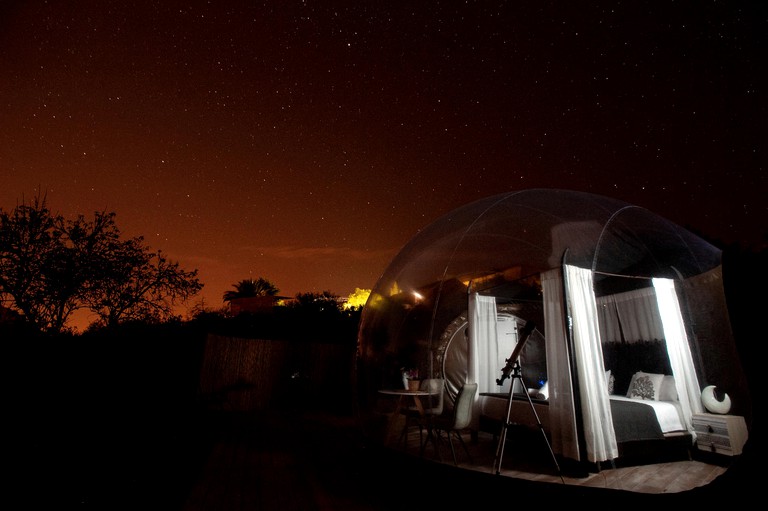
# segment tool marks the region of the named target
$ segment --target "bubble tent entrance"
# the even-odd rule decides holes
[[[624,346],[652,340],[668,346],[662,359],[686,408],[685,425],[690,430],[690,415],[701,411],[700,390],[710,384],[727,388],[737,413],[750,419],[750,398],[734,344],[722,285],[721,250],[685,229],[641,207],[604,196],[568,190],[532,189],[487,197],[454,210],[424,228],[401,249],[374,286],[361,318],[355,379],[358,405],[365,432],[372,440],[383,443],[380,389],[402,387],[402,370],[417,372],[420,378],[439,378],[445,382],[445,409],[449,412],[462,384],[478,381],[481,392],[503,392],[507,389],[493,387],[523,325],[531,320],[537,327],[521,358],[524,384],[532,390],[558,382],[558,395],[568,395],[568,420],[562,418],[555,400],[549,399],[549,419],[558,456],[588,462],[611,460],[617,455],[605,397],[594,406],[584,393],[608,393],[608,379],[599,377],[611,365],[641,368],[645,360],[622,360],[623,350],[607,361],[606,346]],[[650,296],[655,309],[663,294],[670,295],[677,313],[677,334],[664,317],[669,306],[659,305],[652,318],[630,317],[610,300],[640,294]],[[493,303],[492,334],[478,333],[472,319],[477,302]],[[587,280],[587,304],[598,304],[587,321],[581,317],[571,281],[584,276]],[[607,431],[601,439],[584,441],[584,429],[593,429],[595,422]],[[671,338],[680,335],[681,356],[671,346]],[[572,446],[558,436],[579,436]],[[581,351],[581,360],[573,362],[574,353]]]

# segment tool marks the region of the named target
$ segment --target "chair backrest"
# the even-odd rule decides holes
[[[422,381],[421,385],[421,389],[430,392],[430,396],[424,398],[423,401],[425,405],[425,413],[435,415],[439,415],[443,413],[444,393],[444,380],[441,378],[430,378]]]
[[[453,429],[463,429],[469,426],[471,422],[474,399],[478,387],[478,383],[465,383],[461,389],[457,398],[454,408],[454,420]]]

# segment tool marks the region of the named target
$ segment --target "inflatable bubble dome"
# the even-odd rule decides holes
[[[678,390],[694,396],[709,383],[727,388],[734,402],[748,408],[748,397],[735,349],[723,293],[720,250],[700,237],[646,209],[608,197],[582,192],[557,189],[530,189],[486,197],[450,212],[422,229],[396,255],[373,288],[360,320],[355,381],[360,414],[371,436],[382,439],[394,406],[385,389],[406,389],[411,381],[439,381],[441,392],[425,395],[423,407],[449,413],[463,384],[477,381],[479,394],[506,392],[512,381],[497,383],[522,332],[531,332],[520,358],[522,391],[550,390],[563,371],[579,374],[580,366],[556,361],[553,350],[579,350],[579,331],[588,331],[592,371],[613,371],[619,390],[625,392],[634,372],[644,368],[641,358],[652,359],[646,369],[682,378],[684,369],[696,388]],[[657,299],[661,283],[670,284],[681,312],[676,315],[688,354],[680,367],[675,356],[667,356],[666,340],[672,333]],[[492,335],[473,331],[473,304],[491,301]],[[576,315],[573,274],[586,279],[588,320]],[[619,347],[655,344],[661,347],[653,356],[622,351]],[[570,377],[569,392],[582,392],[587,382]],[[476,408],[472,427],[478,428],[482,409]],[[650,302],[652,313],[642,311]],[[688,403],[696,411],[701,403]]]

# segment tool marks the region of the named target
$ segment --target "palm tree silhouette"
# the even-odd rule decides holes
[[[253,279],[243,279],[232,286],[236,289],[225,292],[223,296],[224,302],[230,302],[235,299],[239,298],[243,298],[263,296],[275,296],[280,291],[275,285],[268,280],[261,277],[255,280]]]

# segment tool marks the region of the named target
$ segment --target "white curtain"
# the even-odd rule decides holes
[[[467,383],[478,383],[478,394],[482,392],[494,392],[496,388],[496,379],[500,374],[497,323],[497,312],[495,298],[491,296],[484,296],[477,293],[471,293],[469,303],[469,337],[470,341],[468,361],[469,365]]]
[[[640,289],[611,295],[602,296],[596,299],[598,308],[601,338],[603,342],[629,342],[646,341],[664,338],[664,333],[659,314],[657,300],[653,288],[648,287]]]
[[[561,270],[557,268],[541,273],[544,311],[544,331],[546,335],[546,352],[549,399],[550,431],[552,448],[555,453],[574,460],[580,460],[575,417],[571,372],[566,337],[565,314],[563,308],[563,283]]]
[[[491,296],[484,296],[472,292],[469,297],[468,310],[468,328],[469,334],[467,383],[478,383],[478,389],[475,400],[475,409],[473,415],[473,427],[477,425],[480,413],[477,409],[479,401],[478,395],[482,392],[496,392],[496,379],[500,373],[497,325],[497,312],[495,298]]]
[[[660,316],[662,323],[671,367],[674,377],[679,400],[686,426],[695,439],[695,435],[692,425],[692,413],[702,413],[701,391],[696,374],[692,356],[673,280],[654,277],[653,282]]]
[[[588,460],[592,462],[600,462],[618,457],[618,452],[606,382],[595,297],[591,270],[565,265],[567,297],[572,320],[572,330],[574,357],[577,372],[583,427]]]

